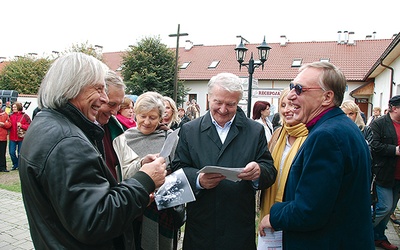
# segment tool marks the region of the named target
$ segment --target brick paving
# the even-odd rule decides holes
[[[2,189],[0,189],[0,250],[8,250],[13,249],[17,250],[24,249],[34,249],[30,235],[29,228],[25,211],[23,204],[22,197],[21,193],[13,192]]]
[[[0,189],[0,250],[29,250],[34,249],[31,239],[25,210],[23,205],[21,193],[13,192],[2,189]],[[389,221],[386,234],[390,242],[396,246],[400,246],[400,227],[397,225]],[[396,213],[398,218],[400,218],[400,210],[397,208]],[[181,241],[178,248],[181,249]],[[382,249],[377,247],[376,249]]]

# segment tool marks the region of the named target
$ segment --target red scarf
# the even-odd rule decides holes
[[[120,114],[116,114],[118,115],[116,116],[118,120],[123,126],[127,128],[136,127],[136,123],[134,119],[131,119],[124,116]]]
[[[334,109],[334,107],[330,107],[332,108],[327,108],[329,109],[325,110],[311,120],[311,121],[306,124],[306,126],[308,129],[316,124],[322,117],[324,115],[329,111],[333,109]]]

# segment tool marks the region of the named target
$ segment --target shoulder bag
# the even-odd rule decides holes
[[[19,126],[17,128],[17,134],[19,138],[24,138],[26,131],[27,130],[25,130]],[[25,114],[23,114],[19,122],[21,123],[22,120],[25,116]]]

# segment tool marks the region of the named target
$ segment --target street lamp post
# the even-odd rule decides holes
[[[254,70],[260,66],[262,66],[262,71],[264,68],[264,64],[267,59],[268,59],[269,51],[271,48],[265,41],[265,35],[262,44],[257,47],[259,55],[260,61],[261,62],[255,62],[253,58],[253,53],[251,53],[251,55],[250,59],[248,63],[245,63],[244,60],[246,55],[246,51],[248,50],[243,44],[243,38],[241,38],[241,41],[239,45],[235,48],[236,54],[236,58],[239,64],[240,64],[239,68],[241,71],[241,67],[244,66],[248,68],[249,77],[248,78],[248,88],[247,111],[247,115],[250,119],[251,115],[251,111],[252,87],[253,76]]]

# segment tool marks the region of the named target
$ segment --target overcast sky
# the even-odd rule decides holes
[[[36,53],[40,56],[50,55],[52,51],[64,51],[73,45],[87,42],[90,44],[103,46],[103,52],[123,51],[145,37],[160,37],[162,42],[169,47],[176,47],[176,37],[169,37],[169,34],[175,34],[180,23],[180,32],[190,34],[180,39],[180,46],[184,46],[185,40],[191,40],[194,44],[217,45],[238,44],[240,39],[235,36],[240,35],[252,43],[261,43],[265,35],[267,44],[279,42],[280,36],[285,35],[291,41],[337,41],[339,31],[354,31],[354,40],[360,40],[376,31],[376,39],[389,39],[394,34],[400,32],[398,9],[398,0],[363,1],[349,0],[324,1],[318,0],[286,0],[281,1],[261,0],[243,1],[221,0],[203,0],[199,1],[183,0],[115,0],[111,1],[95,0],[6,0],[1,2],[0,15],[2,19],[0,41],[0,57],[11,59],[17,55],[21,56],[30,53]]]

